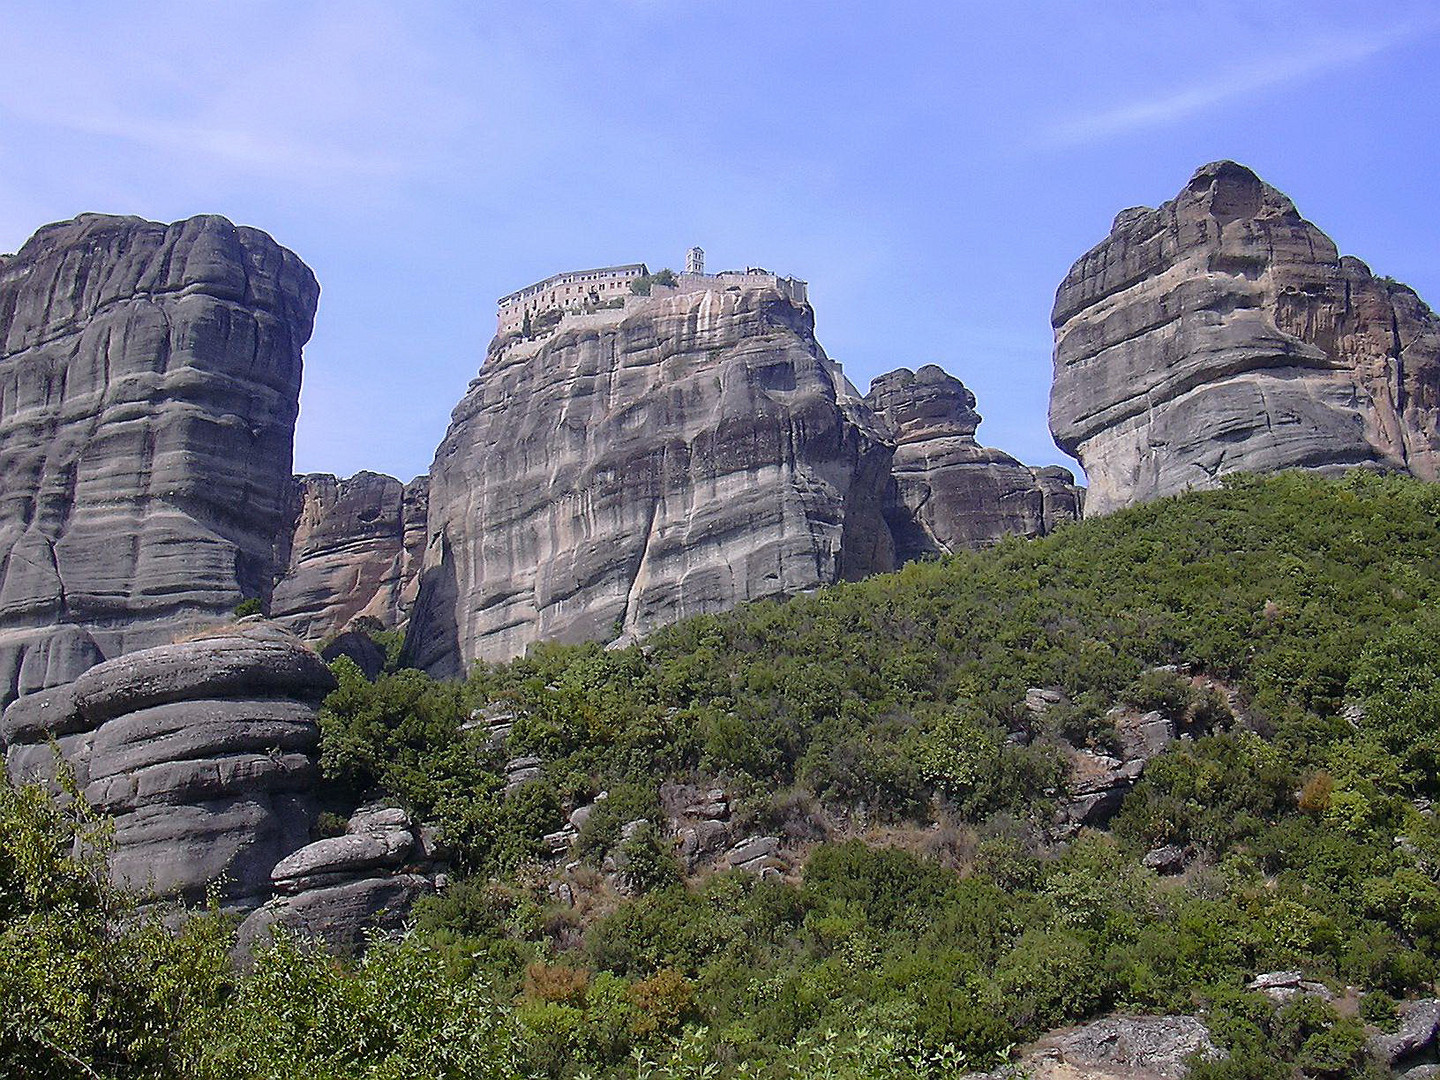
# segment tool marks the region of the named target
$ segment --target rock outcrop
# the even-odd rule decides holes
[[[989,545],[1008,535],[1043,535],[1080,516],[1083,493],[1068,470],[1057,467],[1030,468],[1004,452],[979,445],[974,433],[982,419],[975,409],[976,399],[963,383],[933,364],[912,372],[904,367],[874,379],[865,399],[896,444],[885,514],[895,540],[897,558],[903,561]]]
[[[716,787],[699,788],[688,784],[665,783],[660,786],[659,798],[666,811],[666,823],[675,843],[675,852],[686,872],[693,873],[704,863],[713,860],[731,847],[733,843],[730,798],[724,788]]]
[[[271,941],[276,927],[324,943],[336,952],[353,953],[362,949],[367,931],[399,931],[416,899],[435,888],[436,878],[430,872],[434,856],[423,829],[417,829],[404,809],[371,806],[352,814],[344,835],[321,839],[297,850],[274,866],[270,880],[276,895],[246,918],[237,934],[237,949],[243,955]]]
[[[1188,1074],[1188,1063],[1193,1057],[1203,1061],[1222,1060],[1226,1055],[1215,1044],[1202,1020],[1189,1016],[1110,1016],[1077,1028],[1048,1034],[1020,1059],[1024,1074],[1039,1080],[1180,1080]]]
[[[762,877],[778,876],[788,868],[788,863],[781,855],[781,839],[776,836],[755,835],[747,837],[721,856],[720,866],[758,875]]]
[[[1065,748],[1067,768],[1065,793],[1057,805],[1054,827],[1058,836],[1069,836],[1085,826],[1096,827],[1104,824],[1117,813],[1126,796],[1134,787],[1150,761],[1165,750],[1176,738],[1176,725],[1158,711],[1143,712],[1124,706],[1110,709],[1108,717],[1114,726],[1117,745],[1114,755],[1090,749]]]
[[[541,341],[497,338],[482,370],[455,411],[430,473],[429,541],[408,640],[411,656],[434,675],[458,675],[472,661],[509,659],[539,639],[573,641],[638,635],[673,620],[893,568],[895,552],[882,510],[892,448],[814,338],[812,310],[769,288],[736,289],[656,297],[646,304],[569,318]]]
[[[1289,970],[1260,973],[1245,986],[1248,991],[1263,993],[1278,1004],[1282,1005],[1298,997],[1307,996],[1316,997],[1328,1002],[1334,1000],[1334,995],[1325,984],[1306,978],[1304,972],[1297,970]]]
[[[1359,259],[1340,256],[1332,240],[1298,213],[1291,200],[1236,163],[1220,162],[1201,167],[1178,196],[1157,209],[1127,209],[1116,218],[1109,237],[1076,262],[1058,290],[1053,314],[1056,342],[1049,422],[1057,444],[1081,461],[1089,481],[1085,511],[1092,515],[1193,488],[1212,487],[1224,473],[1301,468],[1328,470],[1358,467],[1400,470],[1431,481],[1440,473],[1440,320],[1407,286],[1374,275]]]
[[[319,288],[302,261],[261,232],[206,215],[166,226],[133,218],[90,214],[40,229],[15,255],[0,256],[0,700],[69,681],[101,660],[162,643],[252,597],[267,598],[274,576],[272,544],[285,519],[303,348],[311,329]]]
[[[336,683],[318,656],[275,625],[252,619],[197,640],[135,652],[90,668],[71,683],[20,698],[5,710],[0,728],[7,773],[15,781],[56,779],[56,749],[72,771],[82,797],[116,821],[110,871],[117,882],[149,896],[197,901],[217,882],[226,904],[242,910],[255,907],[270,895],[271,868],[308,841],[318,810],[315,801],[318,702]]]
[[[387,628],[403,627],[415,595],[424,552],[428,477],[422,476],[405,485],[390,476],[362,471],[345,480],[324,473],[294,477],[292,489],[293,530],[280,561],[285,570],[274,591],[270,609],[272,617],[307,640],[323,640],[341,632],[355,617],[372,616]]]
[[[1409,1064],[1421,1064],[1428,1051],[1430,1061],[1434,1061],[1434,1051],[1440,1038],[1440,1000],[1430,998],[1411,1002],[1402,1007],[1399,1028],[1393,1033],[1377,1033],[1371,1036],[1368,1042],[1372,1055],[1394,1068],[1401,1068]]]

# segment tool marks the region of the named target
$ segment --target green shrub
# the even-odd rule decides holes
[[[923,925],[952,892],[956,883],[952,873],[902,850],[870,847],[858,840],[843,843],[822,845],[812,854],[806,866],[804,889],[813,902],[854,904],[869,924],[882,928]]]
[[[1160,668],[1144,672],[1122,691],[1121,700],[1143,711],[1157,710],[1173,721],[1179,721],[1185,716],[1193,701],[1195,696],[1189,681],[1172,670]]]
[[[1428,795],[1440,794],[1440,612],[1423,608],[1413,620],[1395,624],[1384,635],[1364,648],[1351,674],[1347,691],[1362,707],[1361,731],[1376,741],[1400,764],[1401,778],[1408,789]]]
[[[1015,1029],[1034,1035],[1049,1028],[1085,1019],[1105,1008],[1111,992],[1105,974],[1084,942],[1074,935],[1059,931],[1032,930],[1023,935],[1014,950],[997,966],[994,978]]]
[[[1373,991],[1360,998],[1360,1016],[1366,1022],[1374,1025],[1384,1031],[1394,1031],[1398,1024],[1399,1014],[1395,999],[1382,991]]]
[[[646,785],[621,783],[609,790],[606,798],[594,804],[592,811],[581,827],[577,841],[577,849],[582,855],[593,856],[603,855],[619,843],[622,828],[630,822],[642,819],[652,821],[660,819],[662,815],[656,788]]]
[[[619,845],[616,858],[625,882],[633,891],[646,892],[678,884],[681,877],[680,866],[673,852],[673,845],[652,822],[646,821]]]

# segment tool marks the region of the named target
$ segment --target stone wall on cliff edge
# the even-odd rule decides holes
[[[1299,214],[1291,200],[1243,166],[1224,160],[1201,167],[1177,196],[1156,209],[1136,208],[1119,213],[1107,238],[1076,262],[1057,291],[1053,315],[1056,340],[1049,421],[1058,446],[1081,461],[1089,482],[1085,513],[1102,513],[1193,488],[1214,487],[1225,473],[1302,468],[1330,471],[1359,467],[1400,471],[1433,481],[1440,470],[1440,320],[1409,287],[1374,274],[1358,258],[1342,257],[1329,237]]]
[[[598,325],[564,326],[540,342],[500,338],[456,410],[432,465],[426,562],[407,640],[412,659],[436,675],[459,675],[472,661],[513,658],[536,640],[578,641],[638,635],[679,618],[893,568],[894,549],[883,511],[892,447],[863,404],[840,402],[832,367],[814,336],[812,309],[764,288],[660,297]]]
[[[89,214],[42,228],[15,254],[0,258],[0,699],[69,681],[99,661],[165,642],[253,597],[269,598],[274,538],[285,523],[303,347],[311,331],[319,286],[300,259],[261,232],[209,215],[166,225],[134,218]]]

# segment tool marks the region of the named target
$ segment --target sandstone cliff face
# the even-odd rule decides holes
[[[846,403],[843,379],[814,339],[812,311],[764,288],[660,297],[641,307],[574,320],[540,342],[499,339],[457,410],[432,465],[426,564],[408,638],[412,658],[434,674],[459,674],[469,662],[514,657],[537,639],[584,640],[638,634],[679,618],[891,568],[895,557],[882,512],[891,448],[861,402]]]
[[[294,526],[282,564],[287,568],[275,588],[270,609],[273,618],[307,640],[321,640],[339,633],[357,616],[373,616],[388,628],[403,627],[418,586],[418,576],[424,553],[428,477],[423,476],[404,485],[392,477],[362,471],[346,480],[325,473],[294,477],[292,491]]]
[[[1300,467],[1326,470],[1360,466],[1401,470],[1432,481],[1440,468],[1440,321],[1410,288],[1373,275],[1357,258],[1341,258],[1329,237],[1300,216],[1288,198],[1233,161],[1202,166],[1179,195],[1156,210],[1137,208],[1120,213],[1107,239],[1076,262],[1058,290],[1053,317],[1057,340],[1049,422],[1058,445],[1081,460],[1089,480],[1086,513],[1101,513],[1189,488],[1213,486],[1224,473]]]
[[[198,217],[167,226],[132,218],[86,215],[41,229],[16,255],[0,258],[0,699],[68,681],[103,659],[160,643],[271,588],[273,541],[285,518],[303,346],[310,333],[319,288],[304,263],[262,233],[215,217]]]
[[[925,365],[915,372],[902,368],[874,379],[865,400],[896,443],[885,512],[895,540],[897,558],[903,561],[989,545],[1008,535],[1043,535],[1080,515],[1082,494],[1069,471],[1058,467],[1028,467],[1001,451],[980,446],[974,435],[981,420],[974,395],[958,380],[935,365]]]
[[[83,798],[116,821],[110,871],[116,882],[147,895],[196,901],[217,881],[228,905],[247,910],[270,896],[272,867],[308,842],[316,813],[317,703],[336,683],[320,657],[271,624],[254,620],[198,640],[135,652],[88,669],[72,683],[30,694],[9,705],[0,722],[7,774],[15,781],[55,779],[57,751],[73,771]]]

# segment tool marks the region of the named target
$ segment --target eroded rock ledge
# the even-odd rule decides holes
[[[1409,287],[1374,275],[1361,260],[1340,256],[1332,240],[1300,215],[1290,199],[1233,161],[1202,166],[1177,197],[1156,209],[1136,208],[1119,213],[1108,237],[1075,263],[1057,292],[1053,315],[1056,343],[1049,423],[1058,445],[1081,461],[1089,480],[1086,513],[1101,513],[1188,489],[1214,486],[1226,473],[1300,467],[1327,471],[1357,467],[1398,470],[1434,481],[1440,459],[1440,321]]]
[[[117,883],[150,897],[197,902],[217,883],[227,905],[245,910],[269,897],[271,868],[308,841],[318,811],[317,706],[336,681],[317,655],[275,625],[252,619],[192,641],[135,652],[90,668],[72,683],[22,697],[5,709],[0,729],[7,775],[15,782],[55,780],[59,756],[72,771],[82,797],[116,821],[110,872]]]

